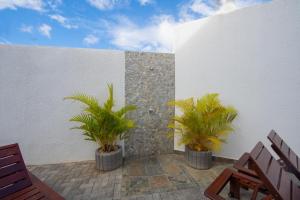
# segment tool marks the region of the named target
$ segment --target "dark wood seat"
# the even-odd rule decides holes
[[[269,133],[268,138],[271,142],[272,143],[271,146],[283,162],[285,166],[286,170],[292,173],[300,180],[300,162],[299,158],[296,154],[286,143],[274,130],[273,130]]]
[[[289,175],[279,163],[264,146],[260,141],[253,149],[250,154],[247,154],[251,168],[256,174],[257,178],[248,175],[244,173],[236,172],[232,171],[231,176],[226,168],[221,175],[206,189],[205,194],[208,198],[220,200],[224,199],[218,195],[224,186],[230,181],[230,194],[234,197],[239,199],[239,187],[244,186],[246,182],[246,188],[252,188],[254,192],[251,199],[256,199],[257,194],[261,189],[266,195],[264,199],[287,200],[300,200],[300,189],[298,185],[294,183],[292,179]],[[239,177],[238,179],[234,177]]]
[[[300,163],[298,162],[300,162],[299,158],[294,152],[281,138],[273,129],[269,134],[268,137],[272,144],[271,145],[272,149],[276,152],[280,159],[276,161],[278,161],[282,167],[284,167],[287,171],[293,173],[300,181],[300,166],[299,168]],[[248,153],[244,153],[242,157],[236,162],[234,163],[233,167],[239,171],[247,174],[251,176],[256,177],[257,175],[251,168],[249,160],[250,158],[250,154]]]
[[[19,199],[26,200],[33,200],[48,199],[63,200],[64,198],[62,197],[42,182],[35,176],[29,172],[26,168],[24,161],[19,148],[18,144],[14,144],[0,147],[0,200],[10,200],[14,199],[19,200]]]

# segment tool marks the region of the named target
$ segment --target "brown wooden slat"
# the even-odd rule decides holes
[[[277,200],[286,200],[281,198],[275,182],[274,180],[269,178],[270,174],[268,176],[267,172],[268,173],[272,173],[269,171],[273,171],[272,167],[276,166],[276,168],[277,168],[279,164],[278,162],[273,162],[273,160],[275,161],[274,157],[273,159],[273,156],[269,167],[266,174],[266,172],[265,173],[263,167],[264,165],[260,163],[250,154],[251,155],[250,159],[253,164],[253,169],[255,170],[258,175],[260,180],[264,183],[264,186],[273,197]],[[271,155],[267,148],[266,149],[260,141],[253,150],[258,146],[262,146],[262,147],[267,153],[268,154]],[[282,171],[282,168],[280,168],[280,171]],[[288,200],[290,200],[291,199],[287,199]],[[266,154],[266,153],[262,153],[265,154]],[[275,166],[270,166],[273,165]],[[279,174],[281,174],[280,172]]]
[[[250,176],[257,177],[257,175],[254,170],[249,169],[249,164],[250,154],[248,153],[244,153],[238,160],[238,161],[234,163],[233,167],[236,169],[240,172],[250,175]]]
[[[31,186],[25,188],[10,195],[5,197],[5,198],[2,199],[5,200],[10,200],[15,199],[20,196],[22,196],[22,195],[27,193],[31,191],[36,189],[36,187],[35,187],[31,185]]]
[[[39,195],[42,193],[36,188],[35,189],[28,192],[22,195],[17,197],[16,199],[19,200],[27,200],[36,195]],[[45,196],[43,195],[41,195],[41,196]]]
[[[281,168],[277,161],[273,158],[272,157],[272,161],[271,161],[269,169],[267,173],[267,177],[271,180],[270,181],[275,188],[277,188],[277,186],[280,180],[279,181]]]
[[[44,193],[47,198],[51,199],[60,200],[64,200],[64,198],[44,183],[34,175],[32,173],[28,172],[31,180],[34,185],[41,191]]]
[[[41,193],[35,194],[37,195],[32,196],[29,198],[26,199],[28,200],[38,200],[46,196],[44,194],[40,192]],[[23,200],[23,199],[22,198],[22,200]]]
[[[269,139],[272,140],[273,140],[274,136],[275,138],[276,132],[273,130],[271,130],[268,136]]]
[[[27,177],[26,176],[27,174],[23,171],[19,171],[21,172],[17,172],[5,177],[0,179],[0,188],[7,186],[23,179]]]
[[[10,147],[5,149],[0,150],[0,158],[6,157],[12,155],[18,154],[17,151],[18,153],[18,148],[15,146]]]
[[[19,144],[15,143],[13,144],[11,144],[3,146],[0,147],[0,151],[4,149],[6,149],[11,147],[15,147]]]
[[[298,158],[296,154],[295,154],[293,150],[290,150],[290,157],[289,158],[291,162],[295,167],[296,168],[298,168]]]
[[[262,150],[263,148],[263,144],[261,143],[257,143],[257,144],[253,149],[250,154],[251,154],[252,158],[256,159]]]
[[[46,185],[33,175],[28,173],[19,148],[17,144],[9,145],[0,148],[0,157],[1,155],[0,164],[0,200],[11,200],[15,199],[24,200],[39,200],[44,199],[63,200],[64,198],[62,197]]]
[[[215,180],[204,192],[205,196],[211,199],[218,200],[226,200],[217,194],[223,189],[230,179],[233,173],[231,170],[227,169],[225,169]]]
[[[282,173],[281,179],[280,181],[279,192],[283,199],[286,200],[290,200],[291,198],[291,194],[292,188],[291,190],[292,184],[292,182],[288,174],[288,173],[283,170]]]
[[[279,135],[275,135],[275,137],[273,139],[274,144],[280,149],[282,140]]]
[[[297,184],[293,183],[293,187],[292,200],[299,200],[300,198],[300,188]]]
[[[4,197],[11,194],[15,192],[23,189],[27,187],[31,186],[31,183],[29,179],[26,179],[22,180],[18,182],[11,186],[4,188],[3,187],[0,191],[0,198]]]
[[[6,176],[12,173],[22,170],[24,170],[24,165],[22,163],[18,163],[13,165],[0,169],[0,178],[3,178],[1,177]]]
[[[0,164],[0,168],[6,166],[10,165],[14,163],[20,162],[21,160],[21,159],[20,155],[16,155],[12,156],[1,159]]]
[[[265,173],[267,173],[268,168],[272,157],[271,155],[266,148],[263,148],[261,152],[256,160],[257,164],[260,166],[261,170]]]
[[[281,151],[287,158],[289,154],[289,147],[283,140],[281,148]]]

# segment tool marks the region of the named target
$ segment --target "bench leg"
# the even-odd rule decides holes
[[[238,180],[234,178],[233,177],[230,181],[230,191],[228,195],[233,198],[240,199],[240,185]]]

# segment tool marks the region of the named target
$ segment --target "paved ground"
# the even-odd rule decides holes
[[[67,199],[73,200],[82,199],[121,200],[186,200],[205,200],[203,193],[205,189],[225,167],[232,167],[232,163],[218,162],[214,162],[214,166],[208,170],[197,170],[187,166],[182,155],[173,154],[163,155],[136,160],[127,160],[122,168],[109,172],[101,172],[96,170],[94,161],[47,165],[35,166],[30,166],[29,169],[42,180]],[[250,199],[248,192],[244,191],[244,195],[242,199]],[[223,194],[227,199],[226,194],[226,189]]]

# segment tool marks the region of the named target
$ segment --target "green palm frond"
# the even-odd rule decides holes
[[[168,127],[173,129],[178,133],[182,136],[180,143],[187,145],[191,148],[198,151],[205,151],[209,150],[216,151],[220,150],[221,146],[226,140],[225,140],[229,133],[233,131],[232,121],[236,118],[237,112],[234,108],[230,106],[226,107],[222,105],[218,97],[219,95],[215,93],[211,94],[208,94],[199,99],[195,100],[191,98],[185,100],[173,101],[169,103],[169,105],[178,107],[181,111],[183,115],[175,116]]]
[[[64,99],[73,100],[80,102],[86,105],[83,109],[82,113],[71,118],[70,121],[79,123],[81,125],[71,128],[73,129],[77,129],[82,131],[84,136],[86,140],[97,142],[103,151],[110,151],[114,150],[116,141],[119,137],[121,139],[127,136],[129,129],[134,127],[134,123],[132,120],[126,119],[124,115],[128,112],[135,110],[135,106],[128,105],[115,112],[112,109],[114,105],[113,90],[113,84],[108,85],[109,96],[107,100],[102,107],[100,106],[96,98],[94,97],[83,94],[78,94],[64,98]]]
[[[108,84],[108,86],[109,96],[107,100],[104,104],[104,106],[106,109],[107,110],[111,110],[114,105],[113,90],[113,86],[112,84]]]
[[[129,106],[126,106],[122,108],[118,111],[116,113],[117,116],[122,117],[128,112],[131,111],[136,110],[136,106],[132,105],[127,105]]]
[[[96,98],[82,93],[79,93],[72,96],[69,96],[64,98],[66,101],[66,99],[78,101],[82,103],[91,108],[96,109],[100,108],[100,107]]]

